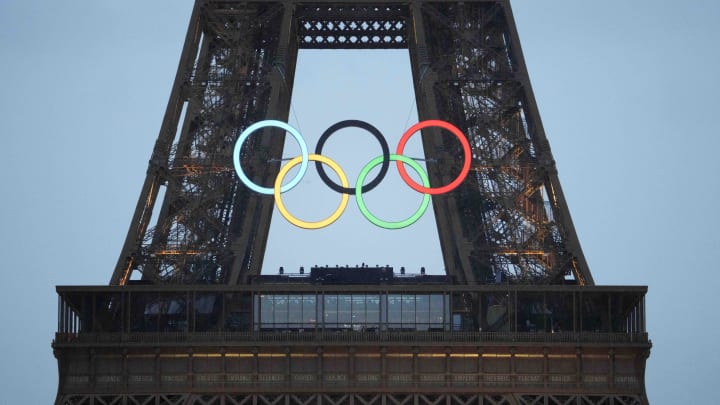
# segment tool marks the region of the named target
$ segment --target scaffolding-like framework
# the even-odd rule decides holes
[[[509,4],[505,1],[382,3],[201,1],[196,4],[176,80],[135,215],[111,283],[124,285],[134,271],[152,282],[242,284],[249,277],[260,273],[273,202],[271,197],[255,195],[242,186],[233,170],[231,156],[235,140],[248,125],[264,119],[287,120],[298,48],[409,48],[420,119],[444,119],[459,127],[469,138],[473,154],[471,174],[456,192],[433,198],[445,269],[461,283],[485,283],[500,275],[516,283],[556,284],[568,281],[582,285],[593,284],[564,200],[553,161],[532,94]],[[423,142],[432,184],[447,184],[459,173],[460,144],[447,133],[429,128],[423,131]],[[267,129],[265,135],[251,137],[243,149],[243,165],[257,182],[269,184],[279,169],[284,134]],[[149,223],[156,210],[157,222]]]
[[[108,287],[60,287],[59,330],[53,345],[61,373],[57,404],[396,404],[645,404],[644,369],[650,346],[644,323],[644,287],[596,287],[583,255],[560,184],[529,81],[509,0],[349,1],[196,0],[172,92],[128,234]],[[438,331],[322,331],[254,330],[250,323],[229,332],[226,309],[257,318],[260,302],[247,297],[309,290],[321,295],[327,288],[293,283],[253,286],[261,272],[274,198],[249,191],[238,179],[231,160],[237,137],[251,124],[268,118],[287,122],[299,48],[409,49],[419,119],[440,119],[453,123],[467,136],[472,152],[471,172],[455,191],[432,197],[444,264],[452,285],[414,287],[422,291],[435,289],[450,298],[458,321]],[[285,134],[277,129],[263,129],[263,136],[250,137],[241,151],[244,171],[259,184],[270,185],[278,172]],[[435,127],[421,131],[431,185],[448,184],[459,173],[462,149],[454,137]],[[522,323],[540,315],[547,326],[548,313],[571,320],[572,330],[548,329],[523,328]],[[380,296],[400,286],[366,285],[342,288]],[[163,313],[154,330],[134,326]],[[504,329],[486,331],[490,316]],[[307,376],[304,382],[294,380],[295,366]],[[201,331],[194,322],[197,314],[206,321]],[[548,309],[548,300],[570,302]],[[196,295],[209,294],[214,298],[197,302]],[[173,320],[183,307],[184,321]],[[618,319],[634,327],[614,325]],[[358,372],[363,366],[376,371]]]

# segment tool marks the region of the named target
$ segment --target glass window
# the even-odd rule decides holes
[[[434,294],[429,296],[429,321],[431,325],[430,328],[443,328],[445,319],[444,315],[445,311],[445,301],[443,295],[439,294]]]
[[[315,328],[316,322],[316,295],[304,295],[302,298],[302,328]]]
[[[289,295],[288,320],[288,328],[299,328],[303,321],[303,297],[300,295]]]
[[[388,297],[388,307],[387,311],[388,315],[388,328],[392,329],[401,327],[401,316],[402,300],[402,296],[398,294],[389,294]]]
[[[506,331],[510,330],[509,320],[512,319],[514,315],[508,310],[509,308],[508,302],[510,297],[505,293],[488,293],[482,295],[482,320],[481,327],[483,331]]]
[[[338,321],[337,315],[338,305],[338,299],[337,295],[325,295],[323,305],[324,303],[324,322],[326,328],[336,328],[338,327],[337,323]]]
[[[428,330],[430,321],[430,309],[429,305],[430,301],[430,296],[423,294],[418,296],[417,294],[415,303],[416,307],[415,315],[416,329],[419,330]]]
[[[261,327],[271,327],[274,322],[273,311],[273,297],[269,295],[260,295],[260,321]]]
[[[338,298],[338,311],[337,309],[339,327],[344,328],[350,328],[352,320],[352,295],[339,295]]]
[[[402,328],[415,328],[415,295],[403,295],[402,300]]]
[[[359,330],[365,328],[366,324],[366,295],[352,295],[352,319],[353,329]]]
[[[548,328],[547,316],[549,312],[544,302],[544,296],[540,293],[521,292],[517,297],[518,308],[517,313],[517,323],[516,327],[517,331],[529,332],[544,331]]]
[[[367,328],[376,328],[379,326],[380,318],[380,299],[379,295],[367,295],[366,298],[366,322]]]
[[[608,303],[608,298],[607,294],[599,293],[583,293],[580,295],[581,299],[581,304],[580,308],[581,312],[580,322],[581,320],[582,331],[595,332],[609,332]]]
[[[274,326],[277,328],[287,328],[288,320],[288,297],[284,295],[274,295]]]

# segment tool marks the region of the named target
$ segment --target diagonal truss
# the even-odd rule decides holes
[[[235,140],[246,126],[263,119],[287,119],[298,48],[409,48],[412,64],[420,119],[446,119],[462,129],[473,146],[472,173],[456,192],[433,198],[445,267],[458,282],[470,284],[500,282],[593,284],[571,221],[533,97],[508,1],[382,3],[292,2],[205,0],[196,3],[173,91],[131,227],[110,284],[125,284],[134,271],[146,281],[168,283],[245,283],[248,277],[260,273],[273,202],[271,197],[251,193],[239,183],[232,169],[231,154]],[[251,137],[242,151],[245,171],[259,183],[270,184],[276,172],[285,134],[268,130],[266,135]],[[447,134],[424,130],[423,140],[432,184],[445,184],[458,173],[459,144]]]
[[[257,4],[239,9],[228,2],[198,4],[195,11],[179,72],[168,110],[174,115],[165,121],[152,158],[146,184],[124,250],[113,278],[113,283],[124,283],[132,271],[141,272],[143,279],[174,283],[216,283],[225,281],[238,253],[232,248],[254,199],[237,179],[231,164],[231,153],[234,142],[247,123],[262,119],[268,111],[273,91],[270,77],[277,68],[278,43],[284,8],[278,4]],[[245,154],[252,152],[253,159],[267,155],[268,145],[253,138],[244,150]],[[153,210],[159,210],[155,226],[149,226],[148,220]],[[164,199],[159,207],[154,207],[160,188],[164,188]],[[184,121],[180,123],[180,109],[184,111]],[[253,172],[263,165],[255,164]]]
[[[592,278],[583,257],[558,181],[554,161],[538,115],[507,2],[422,3],[414,17],[424,22],[424,31],[415,38],[418,44],[415,56],[416,89],[421,115],[444,117],[460,125],[469,137],[473,153],[472,176],[463,185],[446,213],[458,212],[462,219],[448,222],[464,237],[454,246],[469,247],[461,253],[459,266],[464,268],[465,279],[480,282],[510,280],[532,283],[562,283],[567,278],[581,284],[592,284]],[[436,177],[445,178],[459,170],[454,162],[461,162],[459,148],[448,137],[435,145],[425,142],[426,154],[437,154],[441,167],[436,168]]]
[[[410,405],[647,404],[643,374],[650,346],[645,327],[644,287],[596,287],[580,248],[533,95],[508,0],[380,2],[370,0],[338,1],[196,0],[171,96],[128,234],[110,284],[104,287],[59,287],[58,328],[53,345],[59,368],[58,404]],[[420,120],[443,119],[462,129],[472,147],[471,173],[455,191],[432,198],[447,276],[398,277],[398,284],[378,276],[378,284],[324,283],[322,278],[259,277],[273,208],[273,197],[250,192],[237,178],[231,161],[235,142],[246,127],[265,118],[287,121],[298,48],[408,48]],[[250,137],[241,151],[243,169],[254,181],[267,187],[278,174],[284,139],[283,131],[264,129],[263,135]],[[447,184],[457,176],[463,156],[458,140],[434,127],[421,131],[431,185]],[[431,308],[434,301],[442,314],[439,330],[419,308]],[[125,284],[139,275],[148,286]],[[373,312],[375,321],[352,320]],[[292,300],[301,306],[291,316]],[[530,285],[477,285],[505,283]]]

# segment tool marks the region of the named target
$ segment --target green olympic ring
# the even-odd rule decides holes
[[[378,218],[369,211],[365,204],[362,194],[362,186],[366,177],[373,168],[383,162],[384,156],[378,156],[369,162],[361,171],[358,177],[355,189],[356,201],[361,212],[370,222],[380,227],[387,229],[399,229],[404,228],[413,224],[420,219],[427,209],[430,201],[430,194],[424,194],[422,202],[417,211],[411,216],[404,220],[396,222],[385,221]],[[402,155],[390,154],[390,161],[399,161],[407,164],[417,172],[420,176],[424,187],[430,187],[429,179],[427,174],[422,167],[417,162],[410,158]]]

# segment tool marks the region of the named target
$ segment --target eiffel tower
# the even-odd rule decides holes
[[[646,404],[644,373],[651,346],[645,327],[644,286],[595,286],[576,235],[534,99],[509,0],[429,1],[278,1],[196,0],[174,84],[132,221],[109,286],[59,286],[58,330],[52,345],[60,369],[56,404],[239,404],[295,405]],[[427,165],[427,184],[437,189],[457,182],[455,189],[431,195],[446,275],[410,274],[385,266],[317,267],[273,275],[261,274],[271,215],[278,198],[252,190],[237,173],[270,187],[281,172],[282,152],[287,129],[278,125],[288,120],[298,49],[408,49],[419,118],[432,124],[420,129]],[[439,121],[450,123],[462,136],[437,125]],[[252,124],[274,122],[249,135]],[[377,164],[395,167],[384,155]]]

